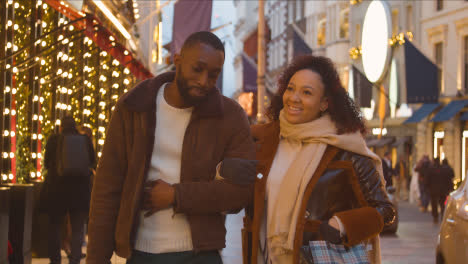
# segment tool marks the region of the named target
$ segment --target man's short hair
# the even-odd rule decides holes
[[[384,156],[388,156],[390,153],[391,152],[387,151],[384,153]]]
[[[206,31],[199,31],[201,32],[196,32],[191,34],[185,41],[181,49],[181,54],[187,49],[192,47],[193,46],[198,43],[203,43],[208,45],[214,48],[215,49],[223,52],[223,56],[225,56],[225,51],[224,46],[221,40],[214,34],[210,32]]]

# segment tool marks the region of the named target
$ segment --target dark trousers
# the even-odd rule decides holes
[[[429,190],[427,186],[428,185],[422,184],[424,183],[419,183],[420,194],[421,206],[425,209],[427,209],[428,206],[430,201],[430,197]]]
[[[440,208],[440,214],[442,217],[444,212],[445,202],[446,196],[442,194],[431,194],[431,204],[432,214],[434,221],[438,221],[439,219],[438,205]]]
[[[82,211],[73,211],[69,212],[72,231],[71,243],[71,247],[70,264],[79,264],[81,259],[82,252],[82,248],[84,237],[84,228],[85,224],[88,214]],[[49,213],[49,234],[48,245],[49,257],[51,264],[61,264],[61,231],[65,216],[65,212],[61,213]]]
[[[222,264],[222,260],[220,256],[218,251],[205,251],[196,253],[192,251],[179,252],[169,253],[153,254],[134,250],[132,256],[127,262],[127,264]]]

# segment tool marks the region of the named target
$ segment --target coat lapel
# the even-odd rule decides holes
[[[252,126],[252,133],[256,142],[257,151],[256,158],[259,162],[257,167],[258,171],[263,174],[264,178],[267,178],[274,158],[279,144],[279,137],[280,129],[278,120],[270,123],[263,125]]]

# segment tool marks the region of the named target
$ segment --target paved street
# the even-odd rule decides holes
[[[384,264],[430,264],[435,263],[435,249],[437,236],[439,229],[439,225],[432,224],[432,217],[430,212],[422,213],[418,211],[417,207],[406,202],[399,203],[400,224],[396,235],[381,235],[381,247],[382,259]]]
[[[236,215],[229,215],[226,220],[227,230],[227,238],[226,247],[221,253],[223,260],[223,264],[238,264],[242,262],[241,253],[241,238],[240,231],[242,226],[242,222],[243,212]],[[36,258],[31,262],[34,264],[49,264],[48,259],[42,258]],[[125,264],[125,259],[120,258],[114,255],[112,258],[112,264]],[[68,264],[68,260],[65,254],[62,250],[62,264]],[[83,264],[86,262],[82,259],[81,264]],[[85,253],[85,247],[84,250]]]
[[[439,226],[432,223],[432,218],[430,213],[422,213],[418,211],[417,207],[406,202],[402,202],[399,206],[400,218],[400,224],[396,235],[381,235],[381,245],[382,259],[384,264],[430,264],[435,263],[435,247]],[[228,231],[227,238],[227,247],[221,253],[223,257],[224,264],[237,264],[241,263],[241,242],[240,231],[243,213],[236,215],[230,215],[226,222]],[[125,264],[124,260],[115,256],[111,259],[113,264]],[[33,259],[33,264],[48,264],[47,259]],[[68,262],[65,257],[63,263],[67,264]]]

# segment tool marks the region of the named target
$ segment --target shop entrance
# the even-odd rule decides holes
[[[435,158],[440,157],[438,158],[442,161],[445,157],[444,144],[444,131],[437,131],[435,132],[434,133],[434,150],[433,157]]]

